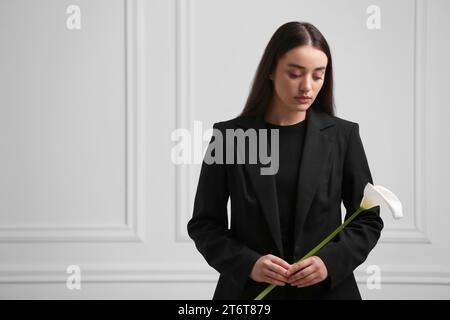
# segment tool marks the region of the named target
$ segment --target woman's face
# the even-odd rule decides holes
[[[328,58],[324,52],[311,46],[305,46],[295,47],[289,51],[278,61],[275,73],[270,76],[274,84],[274,101],[276,106],[289,109],[285,111],[306,111],[312,105],[323,85]],[[310,98],[306,100],[298,99],[302,96],[306,96]]]

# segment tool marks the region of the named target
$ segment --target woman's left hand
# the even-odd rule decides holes
[[[324,263],[320,257],[316,256],[312,256],[298,263],[292,264],[290,268],[287,270],[286,274],[288,278],[288,282],[293,286],[299,287],[304,287],[316,284],[326,279],[328,275],[327,269]]]

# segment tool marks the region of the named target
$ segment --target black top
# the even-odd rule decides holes
[[[297,189],[298,172],[300,164],[304,140],[306,124],[306,119],[300,122],[292,125],[280,125],[272,124],[266,121],[267,129],[279,129],[279,166],[278,171],[275,175],[280,224],[282,237],[283,248],[285,255],[284,259],[289,263],[293,263],[294,226],[295,208]],[[271,136],[269,131],[268,137]]]

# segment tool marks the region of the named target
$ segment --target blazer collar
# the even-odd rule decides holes
[[[322,177],[322,172],[325,168],[330,156],[331,152],[329,137],[323,131],[334,126],[335,122],[334,118],[327,114],[318,112],[313,109],[308,109],[306,117],[306,133],[303,148],[302,157],[298,174],[297,187],[297,194],[295,206],[295,242],[294,247],[297,248],[297,243],[307,215],[318,186],[319,180],[317,177]],[[281,233],[276,188],[275,175],[260,175],[260,169],[262,166],[259,162],[256,164],[249,164],[247,160],[244,166],[249,174],[249,176],[274,240],[280,255],[284,256]],[[246,129],[252,128],[257,129],[267,129],[263,114],[258,116],[245,116],[238,118],[237,126]]]
[[[325,113],[317,111],[314,109],[308,109],[306,117],[307,122],[311,122],[320,130],[322,130],[334,125],[335,125],[335,121],[333,117]],[[237,126],[245,129],[252,128],[256,129],[263,128],[267,128],[264,119],[264,115],[258,115],[256,116],[242,116],[237,118]]]

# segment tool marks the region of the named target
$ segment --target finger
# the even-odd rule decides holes
[[[310,258],[308,258],[300,262],[295,263],[289,268],[287,272],[287,276],[290,276],[300,270],[309,266],[313,263],[313,260]]]
[[[268,276],[272,278],[276,279],[285,283],[286,281],[287,283],[287,278],[284,276],[272,271],[268,270],[266,272],[266,276]]]
[[[292,265],[290,269],[288,270],[288,274],[290,274],[290,275],[311,265],[313,262],[314,261],[309,258],[299,262],[298,262]]]
[[[303,279],[308,276],[312,274],[317,271],[317,267],[315,265],[311,265],[307,267],[288,277],[288,282],[291,283],[295,282],[299,280]]]
[[[271,263],[268,267],[269,270],[281,275],[287,280],[287,278],[288,278],[286,274],[287,270],[284,268],[274,263]]]
[[[285,283],[269,276],[266,276],[264,281],[270,284],[273,284],[279,286],[284,286],[285,284]]]
[[[270,261],[274,262],[273,263],[278,265],[287,270],[292,266],[284,260],[278,257],[273,255],[269,255]]]
[[[314,285],[320,282],[319,278],[315,278],[309,282],[302,284],[298,285],[298,288],[307,287],[313,285]]]
[[[304,278],[300,280],[295,281],[293,284],[293,285],[298,287],[307,286],[305,285],[319,278],[317,274],[315,273],[313,273]]]

